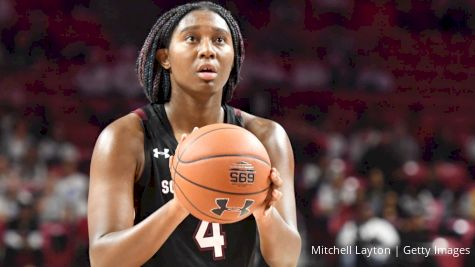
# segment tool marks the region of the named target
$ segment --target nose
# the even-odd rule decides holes
[[[214,49],[212,40],[211,40],[208,38],[204,38],[201,42],[199,48],[198,54],[199,58],[214,58],[216,55],[216,53]]]

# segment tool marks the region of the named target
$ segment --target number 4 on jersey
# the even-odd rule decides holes
[[[221,231],[221,225],[217,223],[210,223],[206,221],[201,221],[198,229],[195,235],[194,234],[194,239],[201,250],[213,250],[213,259],[215,260],[224,259],[224,255],[225,239],[224,232]]]

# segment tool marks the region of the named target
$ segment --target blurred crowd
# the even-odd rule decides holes
[[[295,186],[299,225],[304,241],[300,266],[475,266],[475,202],[475,123],[472,119],[475,69],[473,1],[422,1],[400,0],[334,1],[312,0],[308,1],[274,1],[270,3],[250,1],[221,1],[239,20],[246,42],[246,57],[242,71],[242,79],[232,104],[246,111],[278,121],[287,130],[293,146],[296,160]],[[117,40],[113,33],[127,29],[105,28],[107,15],[125,12],[126,0],[110,6],[106,0],[56,1],[22,1],[0,0],[0,266],[88,266],[86,214],[89,162],[97,134],[110,122],[145,103],[134,69],[138,50],[154,18],[137,18],[143,25],[143,36],[136,40]],[[311,246],[342,247],[349,245],[372,247],[420,247],[471,248],[471,254],[455,256],[433,255],[428,257],[413,255],[365,258],[354,255],[312,255]],[[167,8],[176,5],[165,1],[155,1],[157,6]],[[110,11],[105,16],[98,7],[106,5]]]
[[[1,125],[0,138],[0,229],[2,236],[2,248],[1,255],[3,266],[26,266],[30,264],[37,266],[69,266],[75,258],[87,253],[86,207],[87,199],[88,177],[83,172],[79,171],[79,153],[75,145],[65,139],[62,128],[58,126],[51,128],[52,133],[36,135],[34,129],[36,122],[26,120],[14,107],[3,105],[0,120]]]
[[[473,169],[474,159],[472,155],[474,133],[456,140],[452,129],[439,129],[431,133],[421,131],[419,119],[411,123],[404,116],[400,121],[386,122],[379,120],[385,112],[381,109],[369,110],[363,112],[359,119],[345,121],[343,129],[337,126],[338,118],[329,116],[311,126],[288,117],[282,122],[285,128],[290,130],[298,165],[296,180],[297,204],[307,237],[308,246],[344,247],[349,245],[387,247],[393,249],[406,246],[417,247],[474,248],[475,223]],[[392,258],[354,258],[350,260],[328,255],[308,255],[309,266],[338,266],[407,266],[472,266],[473,258],[469,255],[450,257],[401,256],[396,259],[393,254]],[[382,262],[371,262],[378,259]]]

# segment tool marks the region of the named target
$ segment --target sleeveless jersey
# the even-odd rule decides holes
[[[250,216],[242,221],[231,224],[220,224],[201,221],[190,215],[179,225],[153,257],[142,266],[168,266],[172,267],[183,266],[250,266],[254,257],[254,249],[256,245],[256,225],[254,217]],[[174,154],[177,144],[172,128],[162,104],[149,104],[135,111],[141,118],[144,131],[144,146],[145,160],[143,173],[134,186],[134,198],[136,210],[135,224],[143,220],[173,198],[173,184],[169,168],[169,157]],[[243,127],[242,119],[238,110],[224,104],[225,122]]]

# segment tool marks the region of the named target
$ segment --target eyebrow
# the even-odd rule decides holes
[[[191,31],[196,30],[204,26],[195,25],[193,26],[189,26],[184,28],[179,32],[182,33],[187,31]],[[223,28],[217,27],[210,26],[216,32],[222,33],[225,34],[231,34],[230,31],[227,30]]]

